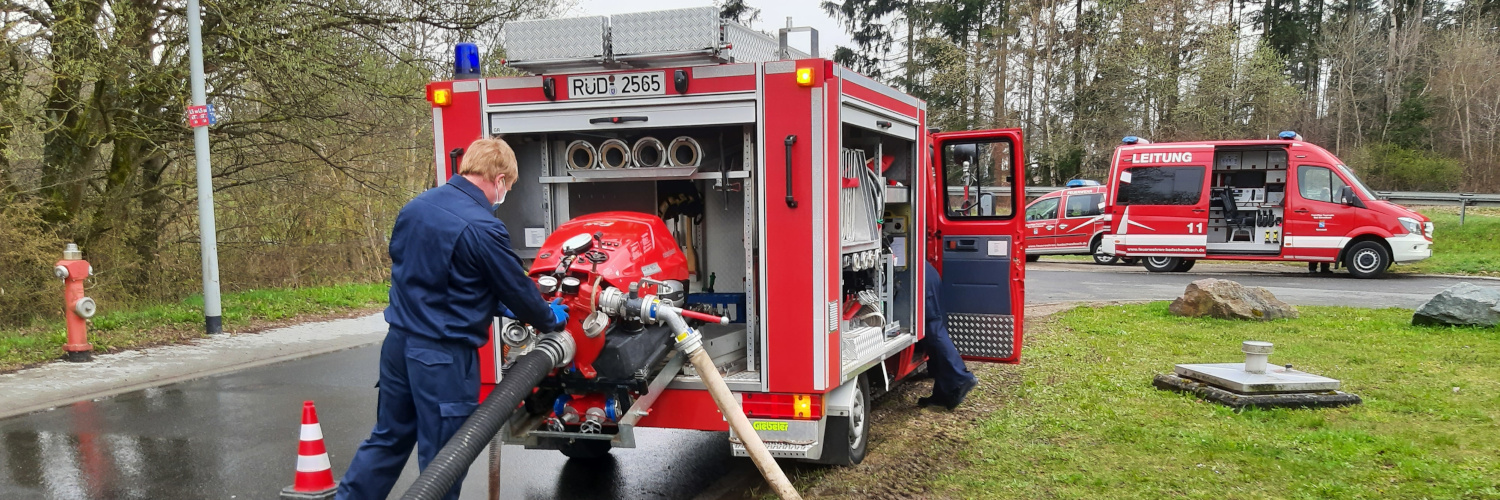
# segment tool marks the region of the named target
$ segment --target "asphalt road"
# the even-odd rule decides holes
[[[334,471],[341,473],[374,421],[377,344],[80,403],[0,421],[0,499],[63,498],[156,499],[172,498],[271,498],[293,479],[301,400],[316,400]],[[683,499],[715,495],[720,478],[743,476],[754,469],[747,460],[730,457],[724,434],[644,429],[638,437],[641,448],[615,451],[611,459],[598,463],[570,462],[556,452],[504,447],[503,498],[646,498]],[[1379,280],[1354,280],[1345,274],[1315,275],[1293,267],[1204,265],[1186,274],[1151,274],[1140,268],[1042,261],[1029,268],[1027,290],[1030,304],[1086,300],[1151,300],[1176,298],[1190,280],[1221,276],[1268,289],[1293,304],[1413,307],[1458,279],[1397,276]],[[464,498],[483,498],[486,490],[485,459],[479,460],[465,481]],[[414,476],[414,458],[395,491],[402,492]]]
[[[1085,262],[1049,262],[1046,256],[1042,261],[1028,264],[1026,298],[1028,304],[1080,301],[1135,300],[1171,300],[1179,297],[1189,282],[1207,278],[1229,279],[1248,286],[1265,287],[1278,298],[1294,305],[1313,305],[1416,308],[1442,290],[1459,282],[1468,281],[1484,286],[1500,286],[1500,282],[1481,278],[1454,278],[1391,274],[1378,279],[1355,279],[1340,269],[1330,273],[1308,273],[1305,267],[1276,264],[1200,263],[1191,271],[1184,273],[1152,273],[1139,266],[1103,266]]]

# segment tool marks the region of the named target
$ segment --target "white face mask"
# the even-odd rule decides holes
[[[501,183],[497,183],[497,190],[496,201],[492,205],[492,210],[497,209],[500,205],[504,203],[506,195],[508,194],[508,189],[500,189]]]

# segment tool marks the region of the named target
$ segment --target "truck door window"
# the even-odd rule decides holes
[[[1325,167],[1310,165],[1299,165],[1297,170],[1299,193],[1304,200],[1336,203],[1335,197],[1341,192],[1345,184],[1331,169]]]
[[[1050,220],[1056,218],[1059,202],[1059,198],[1049,198],[1037,202],[1027,209],[1026,220],[1030,221],[1039,220]]]
[[[1012,144],[1007,140],[993,140],[943,143],[942,156],[946,194],[946,210],[950,218],[1011,218],[1016,210],[1017,198],[1013,193]],[[1055,217],[1055,199],[1053,205]]]
[[[1069,195],[1067,203],[1065,216],[1070,218],[1077,217],[1089,217],[1102,214],[1102,193],[1096,194],[1087,194]]]
[[[1122,205],[1197,205],[1203,196],[1205,168],[1201,166],[1185,166],[1181,167],[1136,167],[1128,170],[1129,182],[1121,181],[1118,194],[1118,203]]]

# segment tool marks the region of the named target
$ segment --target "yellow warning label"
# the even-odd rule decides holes
[[[788,424],[785,422],[763,421],[757,421],[752,423],[752,428],[757,431],[788,431]]]

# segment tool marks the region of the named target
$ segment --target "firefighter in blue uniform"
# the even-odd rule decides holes
[[[936,269],[929,261],[926,265],[925,292],[925,320],[927,328],[925,335],[917,344],[928,354],[927,369],[934,380],[932,396],[918,399],[918,406],[942,406],[951,410],[959,406],[977,384],[977,378],[968,370],[949,335],[946,319],[939,300],[942,280]]]
[[[560,331],[568,318],[565,306],[545,302],[512,249],[506,227],[493,213],[517,178],[517,163],[512,150],[502,139],[480,139],[468,148],[458,173],[447,184],[426,191],[404,206],[396,220],[389,249],[392,262],[390,301],[384,316],[390,327],[381,351],[377,421],[370,437],[360,445],[337,491],[338,499],[386,499],[416,444],[419,467],[424,468],[478,405],[479,377],[477,349],[488,341],[487,329],[495,316],[502,314],[523,321],[544,332]],[[458,499],[461,476],[445,498]]]

